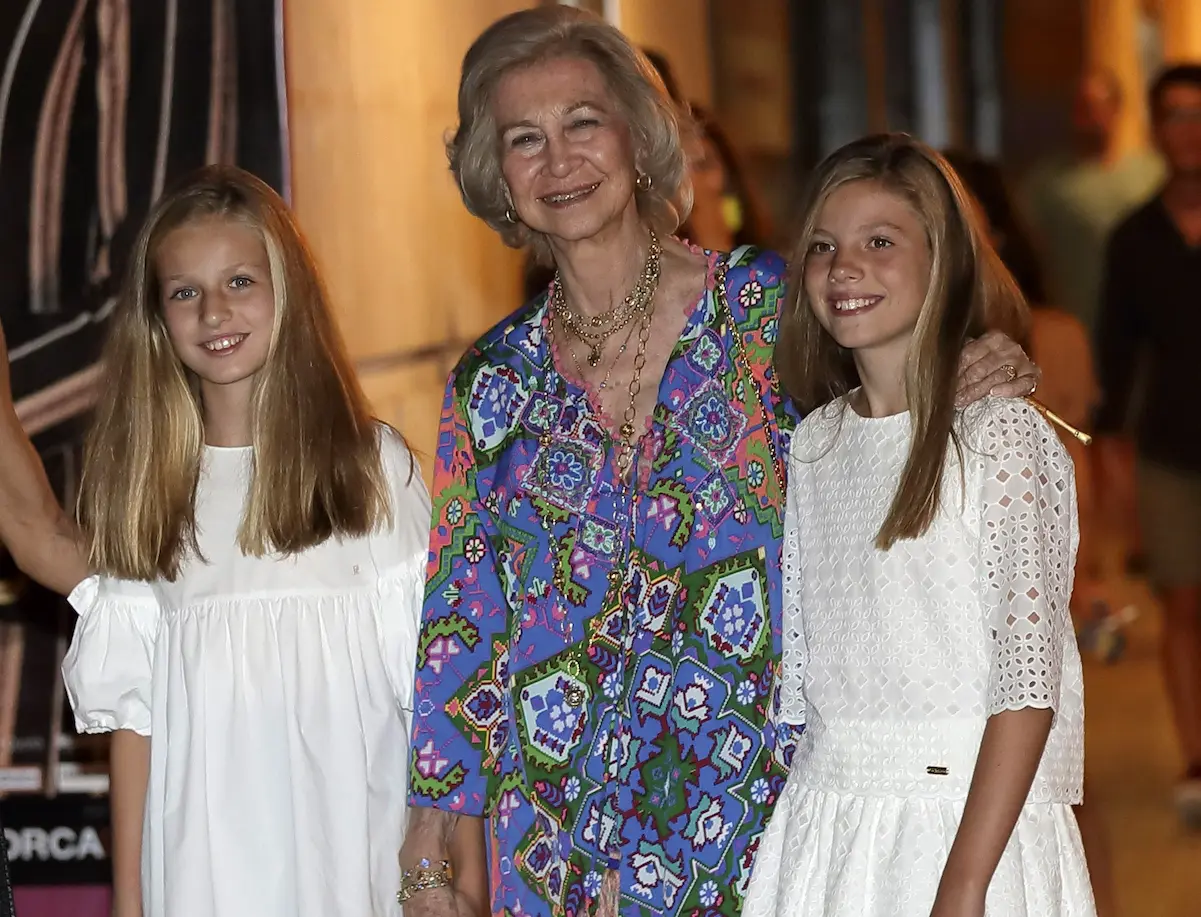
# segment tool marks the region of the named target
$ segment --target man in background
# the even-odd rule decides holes
[[[1027,185],[1028,216],[1038,239],[1047,271],[1050,303],[1077,317],[1094,342],[1106,243],[1116,224],[1155,193],[1164,179],[1163,163],[1157,153],[1146,151],[1124,154],[1119,147],[1118,126],[1125,102],[1121,84],[1110,71],[1098,70],[1085,73],[1078,86],[1073,113],[1074,151],[1066,158],[1036,170]],[[1135,565],[1142,561],[1143,549],[1134,493],[1133,453],[1115,448],[1095,484],[1098,515],[1107,530],[1120,534],[1125,562]]]
[[[1096,419],[1099,462],[1110,463],[1128,425],[1137,367],[1145,366],[1145,388],[1132,416],[1138,503],[1152,583],[1160,594],[1163,609],[1162,650],[1164,671],[1186,766],[1175,800],[1183,820],[1201,827],[1201,412],[1196,403],[1195,345],[1201,338],[1201,314],[1198,291],[1201,286],[1201,64],[1168,68],[1154,83],[1150,95],[1153,135],[1167,163],[1168,179],[1161,191],[1117,226],[1108,244],[1098,327],[1098,369],[1104,399]]]
[[[1075,314],[1091,333],[1095,333],[1105,248],[1108,237],[1119,221],[1154,194],[1164,179],[1163,163],[1154,153],[1142,152],[1122,155],[1117,146],[1117,129],[1124,102],[1121,85],[1112,73],[1094,70],[1083,77],[1079,85],[1073,113],[1075,149],[1070,157],[1037,169],[1029,182],[1028,194],[1031,220],[1042,244],[1049,274],[1050,302]]]

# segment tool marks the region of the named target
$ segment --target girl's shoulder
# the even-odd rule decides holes
[[[1067,464],[1070,468],[1070,459],[1061,439],[1037,406],[1026,398],[988,397],[960,411],[958,431],[968,449],[982,456],[988,461],[1027,466]]]

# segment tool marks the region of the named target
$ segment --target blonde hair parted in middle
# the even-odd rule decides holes
[[[834,152],[814,171],[804,205],[804,224],[792,257],[788,302],[781,316],[775,361],[781,383],[803,412],[811,411],[851,391],[860,383],[852,357],[819,323],[804,287],[805,267],[823,207],[835,190],[851,182],[869,181],[906,202],[924,226],[931,257],[931,271],[927,292],[908,350],[904,385],[913,433],[909,454],[888,514],[878,534],[876,545],[885,550],[899,540],[918,537],[926,531],[938,510],[948,443],[961,450],[955,427],[957,413],[955,403],[960,354],[970,338],[994,328],[1017,340],[1023,340],[1029,313],[1021,291],[987,239],[979,211],[950,166],[935,150],[905,134],[882,134],[859,139]]]
[[[250,556],[296,553],[334,536],[363,536],[386,522],[389,506],[377,430],[338,333],[315,263],[284,202],[268,185],[241,169],[212,165],[191,174],[156,204],[134,244],[123,289],[113,314],[104,353],[105,378],[85,448],[78,514],[86,536],[93,570],[133,580],[174,579],[188,550],[198,552],[194,507],[204,442],[199,383],[177,357],[166,329],[154,259],[159,245],[172,230],[192,221],[210,218],[239,220],[261,232],[269,261],[275,304],[275,324],[269,356],[252,393],[253,475],[238,537],[240,549]]]
[[[500,136],[490,107],[498,83],[508,72],[559,57],[576,57],[591,61],[599,70],[631,131],[637,167],[650,178],[650,188],[636,190],[639,213],[660,235],[670,235],[684,222],[692,208],[692,191],[681,134],[696,129],[690,118],[673,103],[655,67],[620,31],[592,13],[566,6],[550,5],[515,12],[496,21],[477,38],[464,57],[458,96],[459,127],[447,144],[448,157],[466,208],[499,233],[506,244],[516,248],[531,245],[540,262],[549,263],[551,253],[544,239],[523,224],[509,222],[506,215],[511,206],[500,163]]]

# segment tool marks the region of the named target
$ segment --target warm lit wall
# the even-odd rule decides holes
[[[533,3],[520,0],[285,0],[285,25],[294,208],[324,270],[346,339],[378,415],[397,425],[426,457],[434,452],[437,416],[446,373],[467,342],[519,304],[521,257],[503,247],[490,230],[465,212],[446,164],[442,136],[456,122],[456,93],[461,57],[478,32],[500,16]]]
[[[708,0],[619,0],[608,7],[623,32],[641,46],[650,47],[663,53],[670,62],[683,92],[689,101],[712,107],[713,95],[711,63]]]
[[[1164,62],[1169,63],[1201,61],[1201,0],[1159,0],[1164,48]]]

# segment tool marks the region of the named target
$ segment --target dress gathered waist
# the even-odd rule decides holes
[[[854,796],[907,796],[956,800],[967,798],[986,721],[985,717],[934,718],[926,720],[882,719],[841,719],[831,725],[810,713],[809,721],[796,749],[789,781],[801,788]],[[1032,785],[1027,803],[1075,803],[1078,792],[1066,783],[1040,771]]]

